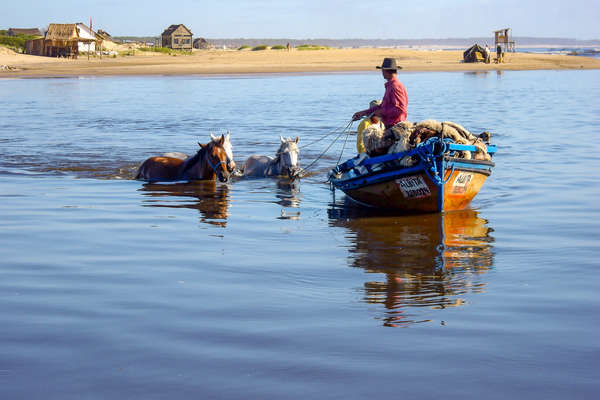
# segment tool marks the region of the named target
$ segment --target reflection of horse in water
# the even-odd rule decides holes
[[[225,182],[229,180],[230,173],[229,168],[230,161],[225,146],[225,138],[223,134],[220,138],[216,139],[211,138],[210,142],[206,144],[199,144],[200,148],[194,156],[185,158],[181,157],[181,153],[176,153],[177,157],[172,155],[151,157],[144,161],[139,168],[136,178],[152,182],[161,181],[174,181],[185,180],[189,181],[198,180],[214,180],[218,178],[220,182]]]
[[[226,185],[217,185],[215,181],[195,181],[197,182],[185,183],[164,184],[154,183],[146,183],[139,189],[147,198],[143,201],[143,206],[150,207],[185,208],[197,209],[202,216],[201,221],[210,224],[225,227],[227,222],[229,203],[229,187]]]
[[[353,266],[363,268],[370,274],[385,274],[386,281],[371,280],[365,283],[365,301],[369,303],[383,303],[387,309],[383,324],[393,326],[416,322],[414,307],[444,308],[464,304],[464,299],[458,297],[471,292],[481,292],[485,286],[480,276],[493,265],[492,239],[489,234],[493,230],[486,226],[487,221],[479,217],[477,212],[472,210],[410,216],[402,216],[366,214],[366,209],[329,208],[330,225],[343,227],[350,231],[353,247],[348,254]]]
[[[283,179],[278,179],[276,183],[277,187],[276,196],[279,200],[275,202],[283,207],[298,208],[300,204],[300,200],[298,196],[299,192],[299,184],[298,180],[282,178]]]

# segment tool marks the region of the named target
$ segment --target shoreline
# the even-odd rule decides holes
[[[182,76],[191,75],[212,77],[217,76],[242,76],[271,74],[354,73],[376,71],[375,66],[380,64],[384,57],[394,57],[403,68],[400,72],[474,72],[538,70],[577,70],[600,69],[600,59],[591,57],[556,54],[521,53],[505,53],[506,62],[500,64],[462,63],[462,50],[418,50],[371,48],[361,49],[336,49],[305,51],[293,50],[289,52],[284,50],[247,51],[227,50],[207,50],[195,51],[190,55],[162,55],[142,53],[141,55],[97,58],[61,59],[19,54],[0,54],[0,65],[9,66],[10,70],[0,70],[0,78],[54,78],[84,76]]]

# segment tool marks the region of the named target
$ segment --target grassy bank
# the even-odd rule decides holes
[[[25,43],[30,40],[37,38],[38,36],[29,35],[25,35],[9,36],[6,30],[0,30],[0,44],[22,54],[25,50]]]

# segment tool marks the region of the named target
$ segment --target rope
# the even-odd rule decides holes
[[[332,131],[326,134],[320,138],[306,144],[302,146],[299,146],[300,150],[306,148],[315,143],[319,142],[332,135],[336,133],[342,128],[342,132],[349,128],[353,121],[349,121],[351,122],[344,128],[340,127],[336,128]]]
[[[342,149],[341,151],[337,162],[336,165],[340,163],[343,153],[344,152],[348,137],[349,137],[350,131],[348,131],[345,138]]]
[[[348,130],[348,128],[352,125],[353,121],[350,121],[346,126],[338,135],[321,154],[310,163],[307,167],[302,169],[302,171],[297,175],[301,177],[306,176],[306,174],[310,168],[318,162],[344,133]],[[347,138],[349,134],[349,131],[346,137]],[[331,136],[331,133],[327,134]],[[322,139],[325,137],[321,138]]]

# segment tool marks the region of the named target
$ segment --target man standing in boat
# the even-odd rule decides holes
[[[407,114],[408,97],[405,87],[397,78],[397,70],[403,68],[396,65],[396,59],[390,58],[384,58],[382,65],[375,67],[382,70],[382,75],[387,82],[385,84],[385,93],[381,104],[362,111],[356,112],[353,116],[353,121],[356,121],[367,115],[373,114],[380,117],[386,128],[389,129],[397,123],[406,120]]]

